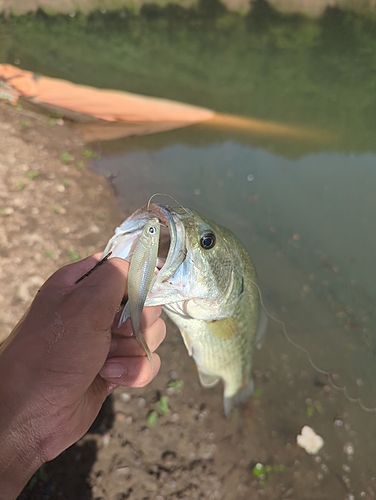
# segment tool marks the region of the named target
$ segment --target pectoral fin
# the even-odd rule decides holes
[[[210,321],[207,322],[207,326],[214,336],[221,340],[228,340],[235,336],[238,333],[239,329],[238,325],[236,321],[233,317],[227,317],[229,318],[224,318],[220,320]]]
[[[184,330],[180,329],[180,332],[182,336],[184,343],[188,352],[189,356],[192,356],[193,352],[192,344],[189,336]]]
[[[128,300],[124,307],[118,323],[118,328],[123,324],[124,324],[126,320],[130,317],[130,304]]]

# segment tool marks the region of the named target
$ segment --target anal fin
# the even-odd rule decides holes
[[[213,374],[209,374],[205,372],[203,372],[198,369],[199,378],[202,386],[203,386],[207,388],[213,387],[220,381],[220,377],[217,377],[219,376]]]

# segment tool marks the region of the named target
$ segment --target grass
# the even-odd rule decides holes
[[[67,253],[71,261],[71,262],[75,262],[79,260],[80,260],[80,256],[78,252],[72,247],[68,247],[67,249]]]
[[[168,388],[174,390],[172,391],[177,392],[180,390],[184,387],[184,382],[181,380],[173,380],[168,383]]]
[[[52,210],[56,213],[58,214],[61,213],[62,207],[60,205],[56,204],[55,203],[52,207]]]
[[[167,396],[163,396],[155,403],[154,408],[154,410],[152,410],[148,413],[146,421],[149,426],[155,424],[159,417],[160,416],[164,415],[170,412],[169,405],[168,407],[168,402],[169,398]]]
[[[72,155],[68,152],[67,151],[63,151],[60,156],[60,160],[65,164],[70,164],[73,160],[74,159]]]
[[[100,159],[100,155],[96,152],[88,148],[83,150],[83,157],[86,159]]]
[[[314,402],[308,405],[305,412],[307,417],[310,418],[317,412],[320,414],[321,414],[325,411],[324,410],[322,406],[318,401],[314,401]]]
[[[21,126],[26,127],[30,127],[31,125],[31,124],[30,120],[24,119],[20,119],[19,122]]]
[[[39,172],[35,170],[31,170],[26,173],[26,177],[31,180],[35,179],[37,176],[38,178]]]
[[[258,463],[253,467],[252,472],[253,476],[257,478],[262,486],[265,486],[265,483],[268,479],[272,473],[276,473],[285,471],[285,466],[283,465],[267,465],[260,463]]]

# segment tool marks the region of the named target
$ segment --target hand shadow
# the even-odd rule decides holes
[[[54,460],[43,465],[32,477],[19,496],[17,500],[93,500],[90,482],[90,476],[91,470],[97,458],[97,447],[96,440],[87,438],[88,434],[98,435],[102,435],[112,428],[114,419],[113,402],[111,395],[105,401],[99,414],[90,428],[85,438],[79,441],[66,450]]]

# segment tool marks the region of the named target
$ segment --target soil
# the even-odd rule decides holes
[[[264,349],[257,357],[254,372],[257,390],[254,398],[227,420],[222,415],[222,387],[206,390],[199,385],[195,365],[189,357],[175,327],[169,322],[167,338],[159,350],[163,365],[156,379],[145,389],[118,389],[106,402],[91,429],[79,442],[37,472],[20,496],[21,500],[51,499],[82,500],[101,500],[268,499],[351,499],[352,484],[343,471],[337,472],[333,464],[333,456],[323,451],[313,458],[296,445],[296,435],[306,422],[290,403],[298,398],[304,409],[307,396],[326,414],[326,426],[340,422],[341,396],[331,391],[322,381],[296,364],[294,370],[301,374],[292,383],[291,366],[286,358],[280,359],[281,348],[274,339],[272,350]],[[56,269],[69,262],[103,249],[114,229],[125,217],[118,207],[111,184],[88,169],[88,159],[96,153],[87,147],[69,123],[23,108],[0,103],[0,302],[3,313],[0,319],[0,341],[4,340],[27,307],[39,286]],[[364,498],[375,498],[373,488],[369,487]],[[283,394],[276,391],[278,380],[285,387]],[[258,474],[254,468],[258,462],[263,474]],[[270,352],[267,364],[262,362],[266,352]]]

